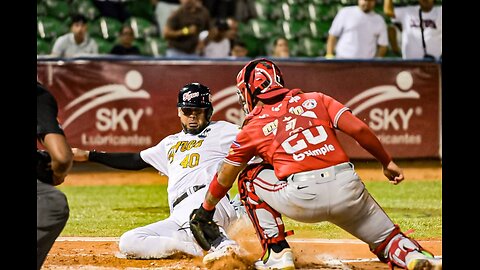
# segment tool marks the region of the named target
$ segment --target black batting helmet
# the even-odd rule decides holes
[[[187,84],[180,90],[178,94],[178,98],[177,107],[184,107],[203,108],[207,108],[207,119],[209,122],[213,112],[212,99],[211,95],[210,90],[207,86],[194,82],[196,83],[191,83]]]

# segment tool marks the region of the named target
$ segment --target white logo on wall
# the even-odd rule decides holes
[[[142,89],[143,79],[141,73],[135,70],[130,70],[125,76],[125,85],[121,84],[109,84],[92,89],[70,102],[64,109],[68,111],[78,104],[86,102],[69,116],[64,123],[64,128],[68,127],[77,118],[94,108],[112,101],[130,99],[149,99],[150,95],[146,90]],[[123,108],[115,108],[99,107],[96,112],[96,129],[102,132],[121,130],[126,131],[137,131],[141,117],[145,114],[152,115],[152,107],[136,109],[127,107]],[[151,140],[150,136],[139,136],[137,133],[130,136],[109,135],[103,136],[99,134],[95,135],[88,135],[83,133],[81,137],[83,145],[151,145]]]
[[[352,109],[352,113],[356,115],[370,107],[369,116],[370,120],[368,124],[373,130],[377,131],[377,135],[384,144],[420,144],[422,139],[422,135],[408,133],[409,124],[413,115],[421,115],[423,111],[421,107],[411,108],[396,108],[392,109],[386,108],[372,107],[375,105],[386,101],[400,99],[420,99],[420,94],[412,88],[413,82],[413,77],[409,71],[401,71],[396,78],[396,85],[384,85],[373,87],[362,92],[349,101],[344,105]],[[381,133],[383,131],[392,130],[406,132],[399,135],[393,135]]]
[[[213,107],[214,105],[214,111],[213,115],[218,112],[234,104],[238,105],[238,108],[228,108],[225,114],[225,119],[228,121],[238,125],[241,125],[245,116],[238,102],[237,90],[236,86],[230,86],[219,91],[212,96],[212,102],[214,102]]]

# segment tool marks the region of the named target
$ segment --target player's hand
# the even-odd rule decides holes
[[[73,155],[74,155],[73,159],[74,161],[83,162],[88,161],[89,153],[89,151],[80,149],[78,148],[72,148]]]
[[[216,239],[222,235],[217,224],[213,220],[215,209],[209,211],[203,208],[202,204],[198,209],[194,209],[190,215],[190,229],[198,244],[206,251],[210,250],[211,246]]]
[[[399,184],[400,182],[404,180],[404,175],[402,169],[401,170],[399,166],[392,161],[389,161],[391,162],[387,165],[388,166],[383,168],[383,172],[385,176],[389,179],[390,183],[394,184],[395,185]]]

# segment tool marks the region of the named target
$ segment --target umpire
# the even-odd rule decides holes
[[[73,163],[73,154],[62,129],[57,120],[58,107],[55,99],[48,90],[37,81],[37,140],[43,145],[46,150],[37,150],[37,269],[40,269],[55,240],[64,228],[69,216],[69,209],[66,197],[63,193],[53,186],[61,184],[71,168]]]

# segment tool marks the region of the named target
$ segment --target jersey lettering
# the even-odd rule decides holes
[[[193,153],[189,154],[184,158],[180,164],[183,168],[192,168],[198,166],[200,158],[200,155],[197,153]]]
[[[304,129],[301,133],[297,133],[293,135],[288,138],[281,144],[284,149],[289,155],[307,148],[307,142],[312,145],[316,145],[326,140],[328,136],[323,126],[318,126],[314,128],[318,131],[318,135],[314,136],[310,130],[311,129],[305,130]],[[297,140],[295,144],[293,145],[289,142],[293,142],[299,135],[299,134],[303,135],[304,138]]]
[[[182,152],[188,151],[194,148],[198,148],[202,145],[204,140],[194,140],[190,141],[179,141],[169,149],[168,154],[168,158],[170,164],[174,161],[175,152],[176,154],[180,148],[181,153]]]

